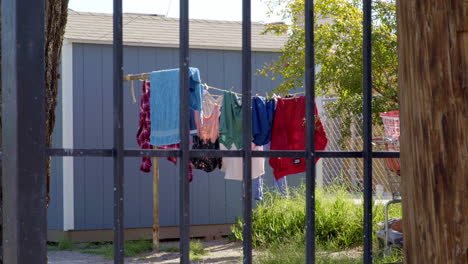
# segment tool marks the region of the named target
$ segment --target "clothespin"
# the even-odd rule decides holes
[[[136,104],[136,98],[134,88],[134,82],[132,79],[131,84],[131,91],[133,102],[133,104]]]

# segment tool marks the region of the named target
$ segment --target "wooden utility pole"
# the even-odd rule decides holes
[[[468,0],[449,0],[445,1],[433,0],[420,1],[414,0],[399,0],[397,6],[399,49],[399,72],[401,139],[401,155],[405,261],[410,264],[431,263],[468,264]]]

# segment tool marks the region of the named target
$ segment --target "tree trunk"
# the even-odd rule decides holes
[[[405,257],[406,263],[415,264],[425,263],[456,264],[468,264],[468,2],[464,0],[439,1],[435,0],[420,1],[414,0],[399,0],[397,8],[399,47],[399,74],[401,137],[401,161]]]
[[[45,60],[46,100],[46,143],[47,147],[51,147],[52,143],[52,135],[55,124],[55,111],[57,103],[58,84],[59,72],[59,65],[63,40],[68,12],[68,0],[46,0],[45,20],[46,26]],[[2,258],[2,250],[1,246],[2,240],[2,219],[1,172],[1,162],[0,164],[0,264],[3,263]],[[47,207],[49,203],[50,181],[50,158],[47,163]],[[1,110],[0,112],[0,147],[1,145],[2,132],[1,121]],[[0,107],[1,105],[1,85],[0,87]]]

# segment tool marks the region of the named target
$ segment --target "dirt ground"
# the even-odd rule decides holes
[[[203,243],[208,254],[202,257],[202,260],[191,262],[194,263],[220,263],[222,264],[241,263],[242,249],[242,244],[238,242],[215,241],[203,242]],[[48,264],[112,264],[113,260],[107,260],[99,255],[86,254],[75,251],[49,251],[48,254],[49,259]],[[125,259],[125,263],[132,264],[150,264],[154,263],[173,264],[179,263],[179,252],[160,252],[158,253],[148,253],[135,257]],[[176,243],[163,243],[162,246],[172,246],[177,245]]]

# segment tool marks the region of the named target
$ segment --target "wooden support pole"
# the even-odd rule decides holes
[[[412,264],[430,263],[435,264],[468,264],[468,2],[464,0],[441,1],[435,0],[400,0],[397,5],[398,29],[399,76],[401,136],[401,165],[405,258],[405,263]]]
[[[160,247],[160,242],[159,244],[160,237],[159,214],[159,162],[159,158],[157,157],[153,157],[153,249],[154,251],[158,251]]]

